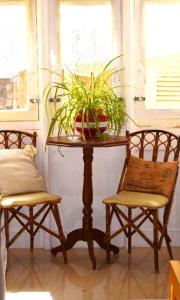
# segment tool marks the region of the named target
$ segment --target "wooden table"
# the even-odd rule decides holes
[[[80,137],[74,136],[59,136],[57,137],[51,137],[47,139],[47,145],[57,146],[72,147],[79,147],[83,148],[84,174],[83,187],[82,200],[84,206],[82,212],[83,212],[82,227],[72,231],[68,234],[65,246],[67,250],[71,249],[77,241],[86,241],[88,246],[89,254],[92,264],[93,269],[96,269],[96,259],[94,253],[93,240],[95,240],[101,248],[106,249],[106,245],[104,241],[104,232],[96,228],[93,228],[92,206],[93,198],[92,173],[93,150],[96,146],[97,148],[104,147],[113,147],[118,146],[127,145],[127,138],[124,136],[108,136],[105,140],[101,140],[95,139],[83,141]],[[61,246],[52,249],[52,253],[55,255],[62,250]],[[118,254],[119,248],[113,245],[110,245],[110,250]]]
[[[167,299],[172,300],[180,300],[180,261],[170,261],[169,266],[168,286],[168,290],[169,298]]]

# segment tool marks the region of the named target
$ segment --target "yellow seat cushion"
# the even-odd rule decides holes
[[[129,207],[145,207],[154,209],[159,208],[164,206],[168,203],[169,199],[166,197],[162,195],[147,193],[137,192],[127,191],[123,191],[113,196],[107,198],[103,200],[103,203],[106,204],[116,204]]]
[[[43,203],[50,203],[55,202],[59,203],[61,201],[61,197],[53,194],[51,194],[44,192],[36,192],[34,193],[28,193],[24,194],[12,195],[4,197],[3,196],[0,201],[0,205],[3,209],[4,208],[19,206],[32,206]]]

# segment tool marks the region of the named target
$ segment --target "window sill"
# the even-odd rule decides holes
[[[145,103],[143,102],[135,102],[134,105],[134,119],[138,126],[140,127],[161,128],[180,128],[180,117],[179,119],[180,113],[180,108],[178,109],[151,109],[145,108]]]

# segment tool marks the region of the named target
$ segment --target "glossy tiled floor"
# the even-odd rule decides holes
[[[35,300],[39,299],[48,300],[114,300],[141,299],[167,299],[167,282],[168,256],[165,248],[160,251],[160,274],[154,274],[152,249],[146,248],[135,248],[130,256],[125,249],[121,249],[119,256],[113,256],[111,265],[105,265],[105,255],[104,250],[96,249],[96,256],[98,264],[97,270],[93,271],[89,260],[87,249],[74,249],[68,252],[69,265],[64,265],[60,254],[55,257],[51,256],[50,251],[40,250],[35,250],[33,254],[30,254],[29,250],[11,249],[9,252],[7,278],[7,291],[12,293],[7,298],[11,300],[31,299]],[[180,248],[173,248],[174,259],[180,259]]]

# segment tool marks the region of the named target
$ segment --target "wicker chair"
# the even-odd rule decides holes
[[[36,192],[30,192],[26,193],[3,196],[0,202],[0,206],[4,213],[4,224],[6,239],[6,245],[8,249],[17,239],[20,235],[26,231],[30,236],[30,248],[32,252],[34,245],[34,238],[40,229],[46,232],[54,237],[59,240],[62,246],[62,251],[63,255],[64,263],[67,263],[67,257],[65,248],[64,243],[65,243],[65,239],[62,228],[58,206],[61,201],[61,197],[44,191]],[[22,131],[10,130],[0,130],[0,151],[3,149],[12,149],[16,148],[23,149],[27,145],[31,145],[36,146],[36,140],[37,136],[35,132],[31,133]],[[55,232],[44,224],[45,219],[51,212],[57,227],[57,232]],[[13,222],[14,218],[20,226],[20,229],[10,239],[9,229],[9,225]],[[8,183],[8,177],[7,180]]]
[[[154,254],[154,260],[155,272],[159,272],[158,252],[162,244],[164,238],[171,260],[173,257],[170,242],[171,240],[167,232],[167,228],[173,197],[178,171],[178,160],[180,148],[180,138],[172,133],[162,130],[144,130],[131,133],[126,133],[128,139],[127,154],[117,194],[102,200],[106,207],[106,237],[107,247],[106,251],[107,255],[107,263],[110,263],[110,240],[119,234],[124,233],[128,240],[128,253],[131,253],[132,236],[137,233],[153,248]],[[143,223],[148,220],[153,226],[153,240],[144,233]],[[111,233],[111,225],[114,217],[119,221],[120,228]],[[163,218],[158,218],[158,212],[160,208],[163,210]],[[163,183],[157,177],[161,173]],[[158,187],[157,181],[160,181],[161,186]],[[168,187],[168,195],[164,194],[165,192]],[[140,166],[144,166],[142,171]],[[171,164],[167,164],[170,160]],[[172,170],[167,169],[172,167]],[[170,177],[172,173],[172,178]]]

